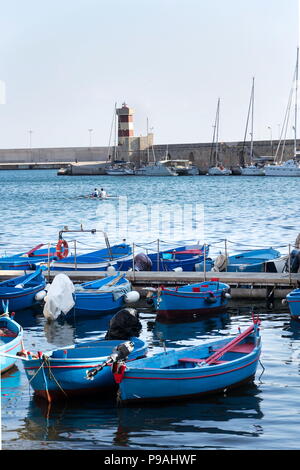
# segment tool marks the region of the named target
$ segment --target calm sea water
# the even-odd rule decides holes
[[[252,308],[261,314],[263,351],[255,382],[227,395],[160,406],[120,408],[116,406],[115,397],[88,399],[49,406],[34,398],[21,364],[1,380],[2,442],[3,449],[141,449],[298,449],[300,422],[299,365],[300,324],[291,322],[288,312],[278,303],[272,311],[267,310],[264,302],[231,302],[228,314],[205,320],[181,324],[164,324],[157,322],[152,311],[140,304],[139,309],[143,326],[141,337],[149,342],[150,355],[167,347],[178,347],[194,345],[204,340],[237,333],[238,327],[245,328],[250,324]],[[274,246],[285,252],[289,243],[294,243],[299,230],[296,217],[299,200],[299,179],[289,178],[203,177],[156,178],[78,177],[62,177],[51,171],[2,171],[0,175],[0,204],[2,225],[0,229],[0,255],[25,251],[40,243],[55,242],[59,231],[64,225],[77,230],[82,223],[85,228],[106,228],[110,224],[109,236],[112,242],[120,240],[119,220],[115,221],[113,211],[119,211],[118,199],[103,202],[79,197],[90,193],[94,187],[104,187],[110,195],[127,196],[128,214],[127,240],[143,245],[154,240],[145,206],[177,207],[177,211],[185,204],[204,204],[204,228],[196,225],[202,216],[197,213],[192,215],[200,237],[195,237],[194,226],[182,234],[178,221],[171,221],[170,241],[198,239],[212,244],[211,252],[215,253],[224,246],[224,239],[228,240],[229,251],[238,251],[246,246]],[[16,313],[16,320],[24,327],[26,348],[33,351],[47,350],[85,340],[91,340],[104,336],[110,317],[73,323],[64,321],[47,324],[39,310]],[[86,235],[78,238],[78,250],[87,250],[104,245],[101,236]],[[176,238],[176,229],[181,236]]]

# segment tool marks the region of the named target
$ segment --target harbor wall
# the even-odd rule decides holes
[[[86,167],[88,172],[93,172],[92,167],[93,162],[98,163],[102,162],[102,167],[113,150],[106,147],[70,147],[68,148],[43,148],[21,149],[0,149],[0,169],[24,168],[56,168],[65,167],[71,164],[76,164],[77,168],[81,168],[82,164]],[[154,145],[153,147],[156,160],[165,159],[166,153],[170,159],[186,159],[191,161],[201,170],[206,171],[210,166],[214,164],[214,151],[211,143],[189,143],[185,144],[174,144]],[[244,157],[242,156],[243,142],[221,142],[219,145],[219,159],[225,166],[230,167],[238,166],[244,163],[249,163],[250,142],[246,142],[244,149]],[[147,161],[147,152],[152,160],[152,147],[148,153],[146,145],[140,145],[132,148],[129,155],[119,149],[119,154],[121,159],[134,161],[138,164]],[[274,155],[279,141],[254,141],[254,156],[257,157]],[[285,145],[283,160],[293,157],[294,145],[294,140],[288,140]],[[98,166],[95,172],[99,172]]]

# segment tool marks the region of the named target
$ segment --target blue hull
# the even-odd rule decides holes
[[[5,316],[5,317],[0,318],[0,370],[1,374],[6,372],[16,364],[16,358],[6,357],[2,354],[17,355],[18,352],[22,351],[23,347],[22,344],[23,334],[23,330],[20,325],[10,318]]]
[[[70,310],[66,316],[66,318],[74,317],[97,317],[116,313],[126,305],[122,297],[115,301],[112,295],[108,294],[105,299],[103,295],[100,299],[83,298],[85,296],[76,297],[75,303],[75,307],[71,310]]]
[[[235,255],[228,257],[227,263],[227,267],[222,269],[222,271],[233,272],[266,272],[266,264],[273,260],[280,258],[281,254],[279,251],[270,248],[268,249],[262,249],[245,252]],[[211,271],[214,265],[214,261],[210,258],[206,260],[206,272]],[[204,271],[204,262],[202,262],[197,270]]]
[[[215,393],[238,386],[252,379],[255,375],[261,351],[260,340],[258,332],[228,351],[222,356],[221,360],[217,360],[211,364],[203,364],[204,359],[212,355],[212,351],[217,350],[231,341],[220,340],[200,346],[167,351],[148,358],[142,359],[130,364],[126,364],[125,372],[119,386],[121,401],[127,403],[135,403],[152,401],[156,400],[163,401],[193,397]]]
[[[46,285],[46,281],[40,271],[37,271],[36,273],[19,277],[6,281],[0,283],[0,313],[4,312],[3,302],[8,303],[10,312],[13,312],[32,307],[36,302],[35,298],[36,294],[44,289]],[[22,285],[25,287],[18,287],[18,285]]]
[[[171,271],[177,268],[182,268],[182,270],[186,272],[191,272],[196,270],[195,266],[203,261],[204,257],[203,252],[204,248],[198,249],[202,253],[194,254],[189,251],[195,247],[186,247],[178,247],[173,250],[170,249],[159,253],[159,260],[157,253],[147,253],[148,258],[150,258],[152,265],[152,271]],[[122,271],[126,271],[133,267],[133,259],[127,260],[120,260],[118,263],[118,270]],[[207,245],[206,250],[206,255],[207,257],[209,248]]]
[[[42,263],[48,263],[48,249],[40,249],[32,252],[29,256],[25,253],[21,253],[10,257],[0,257],[0,270],[35,270],[37,264]],[[51,261],[55,259],[55,248],[50,248],[50,255],[49,259]]]
[[[67,314],[67,318],[70,317],[91,316],[98,317],[102,315],[107,315],[114,314],[124,306],[125,302],[124,298],[125,294],[131,290],[131,286],[130,282],[126,280],[125,275],[120,276],[117,272],[116,275],[90,282],[84,283],[79,286],[80,290],[76,290],[74,295],[75,305],[73,309]],[[101,292],[98,288],[107,288],[104,286],[108,286],[112,283],[115,283],[113,288],[122,290],[117,296],[112,292]]]
[[[289,308],[291,316],[293,319],[300,320],[300,289],[295,289],[295,290],[288,294],[286,298]]]
[[[70,256],[63,259],[54,261],[51,264],[51,270],[58,271],[106,271],[109,266],[113,266],[118,271],[118,261],[131,255],[132,251],[130,246],[125,244],[111,246],[110,254],[107,248],[86,254],[79,255],[75,258],[74,256]]]
[[[214,314],[224,312],[228,303],[228,299],[225,294],[229,293],[230,289],[228,285],[217,281],[209,281],[185,286],[177,288],[162,288],[159,294],[154,297],[154,304],[160,318],[168,320],[176,320],[183,319],[188,316]]]
[[[47,362],[42,359],[30,359],[25,364],[25,371],[28,379],[37,396],[41,396],[49,401],[56,400],[98,392],[110,391],[114,390],[116,386],[110,366],[106,366],[91,380],[86,380],[86,372],[90,369],[104,362],[112,352],[113,348],[124,341],[120,340],[109,341],[103,340],[99,341],[79,344],[74,347],[70,347],[44,353],[47,357]],[[133,352],[129,355],[128,360],[131,361],[144,356],[147,354],[147,346],[145,342],[137,338],[131,338],[135,346]]]

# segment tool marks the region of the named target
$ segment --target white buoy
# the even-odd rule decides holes
[[[176,267],[178,268],[174,268],[173,271],[176,272],[183,272],[183,268],[181,267]]]
[[[135,291],[129,291],[124,297],[124,299],[125,303],[130,304],[132,304],[138,302],[140,300],[140,296],[139,292]]]
[[[230,299],[231,299],[231,294],[227,293],[225,293],[225,298]]]
[[[38,301],[43,301],[45,298],[47,294],[46,290],[41,290],[43,291],[39,291],[35,296],[35,300]]]
[[[286,299],[282,299],[282,305],[287,305],[287,303],[288,303]]]
[[[116,271],[114,267],[115,266],[108,266],[106,272],[107,277],[112,276],[116,273]]]

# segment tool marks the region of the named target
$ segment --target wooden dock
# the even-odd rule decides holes
[[[219,273],[213,272],[175,272],[171,271],[163,272],[141,272],[127,271],[126,277],[138,291],[146,287],[156,287],[161,285],[170,286],[189,284],[217,279],[227,284],[232,288],[232,298],[265,298],[271,294],[276,298],[283,298],[290,291],[300,286],[300,273],[295,274],[283,273],[271,273],[231,272],[223,272]],[[66,271],[66,273],[74,283],[78,283],[90,281],[105,277],[105,272],[97,271]],[[0,273],[0,281],[23,275],[23,271],[16,270],[12,271],[1,270]],[[45,271],[44,274],[49,283],[60,272],[56,271]],[[26,275],[33,271],[25,271]]]

